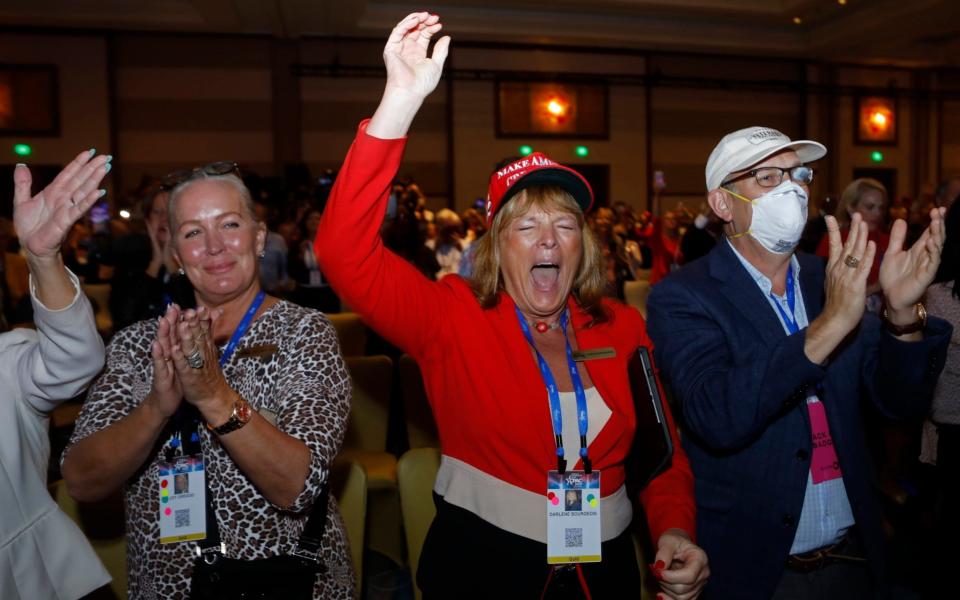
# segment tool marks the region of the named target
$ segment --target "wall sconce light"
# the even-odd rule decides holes
[[[857,144],[884,144],[895,145],[897,141],[897,112],[896,99],[887,97],[859,97],[857,101],[857,110],[858,118],[855,125],[856,133],[855,139]]]
[[[510,81],[497,81],[495,112],[497,137],[521,139],[519,143],[530,144],[532,138],[575,139],[579,142],[592,139],[609,139],[607,86],[599,83],[534,82]]]
[[[576,118],[576,96],[567,92],[561,85],[542,86],[531,95],[531,121],[545,131],[560,133],[575,130]]]

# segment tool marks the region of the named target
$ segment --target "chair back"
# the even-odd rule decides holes
[[[403,354],[399,360],[399,374],[403,397],[406,430],[409,444],[409,448],[439,447],[439,438],[435,421],[426,394],[420,369],[415,360],[407,354]]]
[[[353,356],[363,356],[365,352],[367,337],[366,327],[357,313],[347,312],[325,314],[336,330],[342,355],[346,357]]]
[[[624,283],[624,294],[626,303],[637,308],[645,319],[647,315],[646,304],[650,292],[651,286],[650,282],[642,280],[640,281],[628,281]]]
[[[352,405],[349,423],[342,448],[372,452],[384,452],[386,448],[387,431],[393,378],[393,365],[390,357],[380,355],[371,357],[357,356],[346,356],[345,361],[352,380]]]
[[[331,495],[336,499],[339,511],[346,530],[355,577],[355,586],[357,598],[361,598],[363,556],[365,545],[367,502],[367,476],[362,466],[354,462],[334,461],[330,475]]]
[[[440,464],[440,451],[435,448],[415,448],[406,452],[398,461],[398,486],[402,511],[408,558],[411,573],[415,581],[419,562],[419,558],[427,532],[436,514],[432,493],[436,477]],[[416,584],[414,587],[417,600],[421,600],[422,594]]]

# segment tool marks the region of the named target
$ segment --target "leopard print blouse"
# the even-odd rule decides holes
[[[291,552],[302,530],[313,502],[327,478],[329,465],[339,450],[345,431],[350,406],[351,386],[333,327],[322,313],[282,301],[267,309],[252,325],[223,369],[227,382],[261,414],[274,416],[278,429],[305,442],[312,456],[306,486],[292,506],[282,510],[261,495],[211,433],[201,426],[201,443],[209,488],[213,494],[220,533],[228,557],[248,560]],[[193,543],[159,544],[158,463],[165,461],[172,437],[165,431],[157,441],[157,452],[125,485],[125,504],[129,598],[133,600],[175,600],[188,598],[193,559]],[[124,418],[150,393],[152,379],[151,344],[155,338],[157,321],[141,321],[117,333],[108,346],[105,370],[92,387],[76,423],[70,445]],[[314,599],[353,599],[354,581],[347,540],[335,500],[331,495],[321,553],[328,567],[314,585]],[[243,349],[274,344],[277,352],[263,356],[254,356]]]

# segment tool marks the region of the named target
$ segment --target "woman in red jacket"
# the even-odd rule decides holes
[[[640,595],[640,579],[629,531],[632,514],[624,464],[632,445],[636,419],[626,362],[641,346],[650,346],[642,317],[635,309],[601,298],[605,283],[599,246],[585,224],[584,212],[593,201],[591,188],[579,174],[537,153],[514,162],[492,174],[487,205],[488,232],[478,243],[474,275],[469,282],[454,274],[434,283],[382,246],[379,231],[392,181],[399,166],[409,126],[425,97],[437,86],[450,38],[438,40],[432,58],[427,56],[429,41],[441,28],[438,16],[417,12],[397,24],[383,51],[387,69],[386,89],[373,119],[363,122],[332,190],[315,242],[318,258],[333,287],[375,330],[418,360],[438,428],[443,458],[434,488],[437,514],[421,553],[418,582],[426,598],[537,598],[566,588],[595,599]],[[676,442],[672,464],[639,494],[657,553],[653,568],[667,597],[686,600],[697,596],[709,573],[705,553],[691,540],[694,524],[693,483],[686,457]]]

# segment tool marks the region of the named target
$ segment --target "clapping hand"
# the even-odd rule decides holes
[[[841,236],[836,219],[831,216],[825,217],[827,226],[829,242],[829,256],[826,268],[825,294],[826,298],[823,315],[838,325],[842,338],[859,324],[865,310],[867,282],[876,253],[876,244],[872,241],[868,241],[868,225],[864,223],[859,213],[853,213],[846,242],[841,242]]]
[[[809,360],[822,365],[842,342],[859,324],[865,310],[867,290],[867,281],[876,253],[876,243],[868,240],[868,227],[858,212],[853,214],[846,242],[843,242],[836,219],[830,215],[825,217],[829,242],[829,255],[826,268],[824,311],[810,323],[804,343],[804,352]]]
[[[147,402],[151,403],[163,418],[169,418],[175,413],[183,397],[183,390],[177,377],[172,360],[172,348],[176,341],[175,332],[180,316],[180,311],[176,304],[170,304],[167,309],[166,313],[158,318],[157,336],[151,347],[151,354],[154,368],[152,386]]]
[[[940,263],[941,253],[945,239],[944,216],[945,208],[934,208],[930,213],[931,223],[909,250],[903,248],[908,225],[902,220],[898,219],[894,224],[891,232],[889,245],[880,268],[880,284],[884,294],[890,319],[899,324],[907,324],[917,319],[913,307],[920,299],[934,279]]]
[[[212,311],[202,306],[195,310],[190,308],[184,312],[174,332],[176,340],[172,346],[172,362],[183,389],[184,400],[196,406],[205,417],[209,417],[209,413],[223,407],[225,399],[232,401],[232,391],[225,378],[219,363],[220,354],[213,338],[214,324],[221,314],[220,310]]]
[[[160,413],[166,417],[172,416],[182,400],[195,405],[205,417],[210,410],[217,412],[224,399],[232,395],[219,364],[219,352],[212,335],[214,323],[220,315],[220,311],[211,311],[205,307],[194,309],[181,310],[175,305],[170,305],[159,321],[157,336],[152,348],[154,375],[151,400]]]

